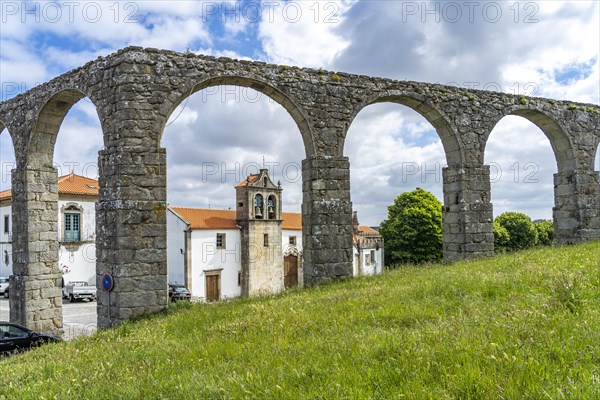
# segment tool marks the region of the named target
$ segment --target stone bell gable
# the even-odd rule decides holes
[[[237,222],[241,228],[241,288],[243,296],[278,292],[284,289],[284,279],[282,245],[282,220],[281,215],[282,189],[280,184],[275,185],[270,178],[267,169],[261,169],[258,174],[250,175],[236,187],[236,216]]]

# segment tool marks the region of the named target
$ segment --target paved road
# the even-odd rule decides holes
[[[63,301],[63,318],[64,340],[70,340],[76,337],[92,333],[97,330],[96,321],[96,302],[79,302],[71,303],[68,301]],[[9,317],[9,300],[0,297],[0,320],[4,321],[8,321]]]

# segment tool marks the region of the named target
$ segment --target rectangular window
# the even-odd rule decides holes
[[[370,265],[371,263],[371,257],[370,253],[366,253],[365,256],[365,265]]]
[[[241,272],[238,272],[238,286],[241,286]]]
[[[268,234],[264,234],[264,247],[268,247],[269,243],[269,236]]]
[[[375,264],[375,250],[371,250],[370,252],[371,262],[373,264]]]
[[[226,247],[226,234],[224,233],[217,233],[216,240],[216,245],[217,249],[225,249]]]
[[[64,213],[64,241],[80,241],[80,213]]]
[[[290,236],[289,239],[289,244],[292,245],[296,245],[296,236]]]
[[[4,218],[4,233],[9,234],[10,232],[10,215],[5,215]]]

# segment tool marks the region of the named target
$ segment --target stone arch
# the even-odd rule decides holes
[[[315,141],[314,136],[305,111],[288,95],[266,82],[261,78],[235,75],[220,75],[216,76],[209,76],[194,84],[184,90],[175,90],[167,99],[160,110],[161,119],[160,124],[161,128],[156,146],[160,146],[164,129],[169,118],[175,109],[188,98],[197,92],[210,87],[228,85],[243,87],[255,90],[271,98],[283,107],[289,114],[296,124],[302,136],[304,144],[306,157],[310,157],[316,154]]]
[[[458,139],[458,135],[442,111],[434,107],[428,102],[427,98],[416,93],[398,92],[394,91],[375,95],[368,98],[357,106],[353,111],[344,130],[344,139],[351,124],[360,111],[366,107],[373,104],[390,102],[400,104],[408,107],[415,111],[425,118],[436,130],[442,142],[448,165],[461,165],[464,161],[464,157],[462,147]],[[343,148],[339,150],[343,153]]]
[[[29,140],[29,144],[27,154],[27,165],[31,166],[33,162],[39,166],[52,165],[53,161],[54,150],[58,134],[63,121],[70,109],[83,98],[86,97],[94,104],[103,132],[104,132],[102,125],[103,120],[100,113],[100,109],[90,96],[80,89],[74,88],[64,88],[53,93],[40,109],[35,126]]]
[[[499,123],[501,119],[509,115],[513,115],[523,117],[538,127],[545,135],[549,140],[555,156],[559,173],[564,171],[575,170],[579,167],[573,146],[569,137],[565,131],[553,116],[539,110],[523,107],[515,107],[505,112],[504,115],[492,124],[492,129],[483,137],[484,143],[483,150],[481,153],[481,162],[484,162],[483,158],[485,153],[485,149],[491,133],[494,127]]]

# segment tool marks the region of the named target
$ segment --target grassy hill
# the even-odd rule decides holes
[[[374,398],[441,399],[452,398],[489,399],[600,399],[600,242],[576,246],[538,249],[501,256],[492,259],[422,267],[407,267],[376,277],[366,277],[306,290],[297,290],[270,297],[213,304],[177,305],[163,315],[134,322],[75,341],[48,346],[0,361],[0,399],[202,399],[255,398],[276,399],[353,399]]]

